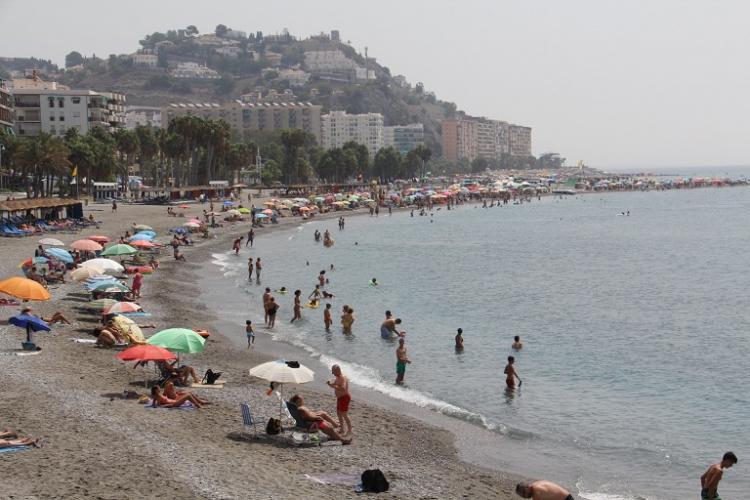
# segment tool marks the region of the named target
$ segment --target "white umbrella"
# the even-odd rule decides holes
[[[280,392],[283,390],[283,384],[288,383],[300,384],[313,381],[314,377],[314,372],[300,363],[293,361],[278,360],[264,363],[257,366],[249,370],[249,375],[282,385]],[[283,410],[283,396],[280,399],[280,417]]]
[[[61,241],[57,239],[53,238],[43,238],[39,240],[40,245],[57,246],[65,246],[65,244]]]
[[[79,267],[85,268],[94,266],[93,267],[97,268],[105,273],[110,274],[116,274],[124,272],[124,267],[118,263],[113,260],[105,258],[95,258],[82,263]]]
[[[92,266],[78,268],[72,271],[70,275],[73,280],[77,282],[87,281],[86,280],[95,276],[101,275],[105,272],[103,269],[94,265],[90,265]]]

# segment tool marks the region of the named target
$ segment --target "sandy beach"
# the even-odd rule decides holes
[[[195,246],[183,249],[188,262],[175,262],[165,248],[160,267],[154,274],[145,277],[140,303],[151,316],[138,322],[155,324],[157,330],[174,326],[201,327],[212,332],[204,352],[184,358],[200,375],[208,368],[223,372],[224,389],[190,389],[213,404],[198,410],[147,409],[134,400],[121,398],[124,390],[146,393],[142,381],[157,379],[153,369],[134,368],[115,359],[115,351],[72,342],[73,338],[87,338],[99,316],[79,311],[79,307],[88,300],[81,284],[50,285],[51,301],[31,304],[37,314],[45,316],[60,310],[73,321],[71,326],[55,325],[51,333],[36,333],[36,343],[43,348],[39,355],[15,356],[25,332],[3,321],[19,308],[3,308],[0,329],[0,361],[3,375],[0,385],[0,428],[11,428],[43,439],[43,448],[0,455],[0,497],[5,498],[320,498],[355,498],[353,486],[364,469],[380,468],[391,482],[391,491],[382,498],[511,498],[515,477],[462,462],[455,445],[456,437],[446,430],[405,415],[413,409],[390,411],[356,398],[350,414],[355,426],[354,443],[348,447],[331,441],[319,447],[295,447],[266,436],[262,427],[259,439],[251,439],[243,429],[239,403],[247,402],[262,422],[278,413],[278,401],[265,395],[267,384],[248,375],[248,369],[272,358],[262,350],[262,342],[253,350],[239,349],[226,336],[240,333],[222,331],[218,325],[221,311],[208,311],[201,303],[198,282],[198,272],[214,250],[227,251],[233,239],[247,233],[249,222],[219,227],[208,241],[197,237]],[[55,234],[66,243],[97,233],[117,238],[135,222],[151,225],[165,243],[167,230],[183,221],[167,216],[165,207],[122,204],[114,215],[108,205],[89,205],[84,212],[102,221],[101,229],[88,228],[77,234]],[[19,275],[18,263],[32,255],[39,237],[1,239],[3,277]],[[297,387],[310,406],[336,415],[333,394],[301,386]],[[325,485],[305,476],[352,476],[345,484]],[[256,244],[262,257],[263,234],[276,228],[259,229]],[[300,218],[286,218],[277,227],[300,223]],[[199,214],[202,206],[196,205],[185,214]],[[329,373],[315,373],[318,379],[331,378]]]

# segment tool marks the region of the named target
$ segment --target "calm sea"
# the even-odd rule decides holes
[[[304,321],[290,326],[292,295],[276,295],[282,306],[273,339],[298,345],[323,362],[341,362],[355,384],[475,423],[508,437],[509,450],[524,455],[525,473],[555,479],[576,487],[575,495],[592,500],[698,498],[700,474],[730,448],[739,455],[740,465],[725,474],[720,490],[725,499],[746,498],[750,483],[746,467],[750,446],[750,390],[746,387],[750,353],[750,266],[746,255],[750,246],[750,189],[744,187],[644,193],[596,194],[485,209],[466,206],[424,217],[402,213],[377,218],[351,217],[341,232],[334,221],[320,221],[260,238],[257,254],[265,261],[263,286],[312,292],[319,271],[335,264],[327,289],[334,293],[335,329],[323,331],[322,310],[303,309]],[[239,332],[247,317],[262,325],[261,286],[246,282],[246,260],[250,251],[238,257],[225,253],[213,254],[214,278],[209,278],[213,304],[227,309]],[[395,343],[381,339],[378,329],[387,308],[403,320],[410,359],[405,388],[395,388]],[[512,353],[524,385],[514,393],[505,393],[502,369]],[[338,318],[343,303],[355,308],[353,335],[341,334]],[[329,228],[337,244],[329,250],[313,242],[313,230]],[[466,348],[460,355],[454,351],[453,338],[457,328],[463,328]],[[513,335],[520,335],[525,345],[521,353],[510,352]],[[367,286],[373,276],[382,284],[377,287]]]

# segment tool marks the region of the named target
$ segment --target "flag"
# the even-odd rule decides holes
[[[71,175],[73,176],[71,177],[77,177],[77,166],[74,166],[73,170]]]

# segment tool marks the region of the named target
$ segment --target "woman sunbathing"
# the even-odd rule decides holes
[[[201,408],[202,404],[196,397],[189,393],[185,393],[173,399],[163,395],[159,386],[153,386],[151,393],[154,406],[161,406],[169,408],[179,407],[186,402],[190,402],[197,408]]]
[[[0,432],[0,448],[4,448],[22,446],[38,446],[38,438],[34,439],[30,438],[19,438],[18,433],[14,431],[10,430],[4,430]]]
[[[207,401],[202,400],[188,391],[177,391],[174,385],[171,381],[167,381],[164,385],[163,395],[172,400],[177,400],[180,396],[188,395],[194,397],[201,405],[211,404]]]

